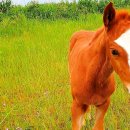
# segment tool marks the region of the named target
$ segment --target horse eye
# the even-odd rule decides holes
[[[119,54],[118,50],[114,50],[116,49],[112,50],[112,55],[116,56],[120,55]]]

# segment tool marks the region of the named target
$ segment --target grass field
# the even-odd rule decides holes
[[[0,130],[67,130],[71,130],[71,115],[70,111],[72,98],[70,91],[68,68],[67,58],[69,42],[70,37],[72,33],[78,30],[84,29],[91,30],[95,30],[102,25],[102,19],[101,15],[95,14],[91,14],[82,20],[75,21],[69,20],[45,21],[30,20],[29,21],[24,18],[24,16],[20,16],[17,18],[11,20],[7,18],[2,22],[0,24]],[[116,75],[117,87],[115,92],[112,97],[112,101],[106,116],[105,120],[105,124],[106,130],[130,130],[130,97],[127,91],[123,86],[120,81]],[[86,118],[86,125],[83,129],[91,130],[94,122],[94,113],[95,109],[92,106],[91,118],[90,120]]]

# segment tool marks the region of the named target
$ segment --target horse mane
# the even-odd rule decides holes
[[[70,53],[71,51],[72,50],[74,46],[77,41],[78,40],[83,38],[87,38],[88,37],[89,38],[91,36],[90,42],[88,44],[90,45],[94,39],[96,39],[99,35],[100,33],[101,35],[101,31],[102,32],[104,28],[102,27],[100,28],[96,31],[90,31],[82,30],[73,34],[70,41]]]
[[[95,40],[99,35],[100,34],[103,32],[104,28],[105,27],[102,27],[100,28],[96,31],[94,36],[93,37],[91,41]]]

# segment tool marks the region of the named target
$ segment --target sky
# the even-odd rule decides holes
[[[33,0],[12,0],[12,3],[15,5],[25,5],[29,2]],[[60,2],[62,0],[34,0],[37,1],[40,3],[45,3],[56,2]],[[71,2],[75,0],[67,0],[69,1]],[[65,0],[63,0],[65,1],[67,1]],[[0,0],[1,1],[3,0]]]

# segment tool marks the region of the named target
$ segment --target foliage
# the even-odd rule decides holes
[[[0,3],[0,12],[4,13],[8,13],[9,9],[10,11],[11,5],[11,0],[2,0]]]
[[[49,19],[53,20],[61,18],[68,19],[80,19],[78,18],[82,15],[85,15],[89,13],[102,13],[104,9],[104,7],[111,1],[109,0],[100,0],[99,2],[96,0],[79,0],[77,3],[76,1],[72,2],[71,3],[62,1],[59,3],[52,3],[38,4],[37,2],[33,2],[33,1],[29,3],[25,6],[17,6],[11,5],[11,0],[3,0],[0,4],[0,21],[2,21],[3,17],[8,16],[17,16],[18,14],[22,14],[26,16],[29,19]],[[121,8],[125,6],[125,7],[129,5],[130,3],[130,1],[128,0],[121,0],[123,1],[114,0],[114,3],[117,8]]]
[[[98,4],[98,10],[101,14],[103,12],[104,8],[109,2],[111,0],[100,0],[100,2]]]
[[[59,18],[77,18],[78,16],[78,11],[76,3],[67,3],[61,2],[63,3],[54,4],[56,3],[48,4],[33,4],[26,7],[25,16],[26,14],[27,18],[46,19],[51,19],[53,20]]]

